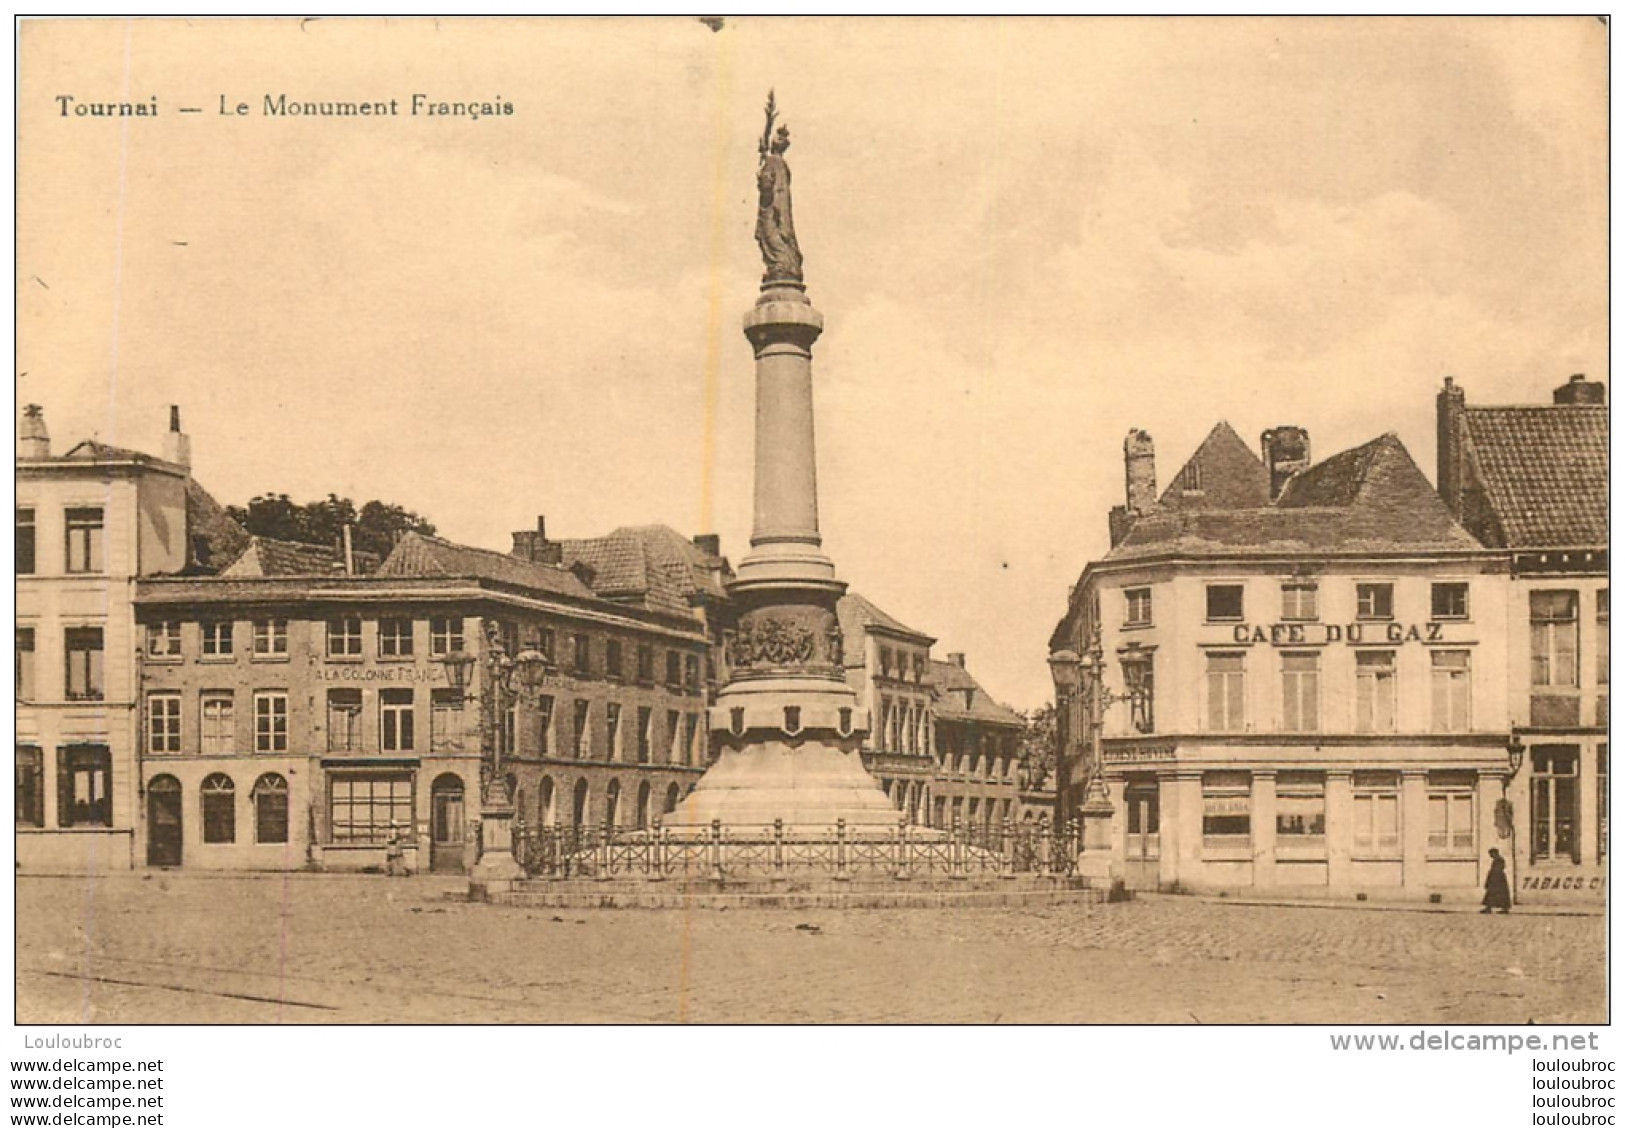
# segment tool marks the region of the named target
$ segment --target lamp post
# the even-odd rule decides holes
[[[480,708],[479,730],[481,759],[480,856],[473,873],[474,882],[489,888],[493,882],[509,882],[523,877],[523,870],[512,854],[512,823],[515,813],[504,767],[508,738],[502,719],[517,701],[539,691],[547,668],[544,656],[531,649],[510,657],[503,642],[499,622],[485,620],[484,663],[478,696]],[[441,658],[453,688],[471,699],[466,690],[470,676],[480,657],[458,649]]]
[[[1507,741],[1507,770],[1502,779],[1503,794],[1497,805],[1497,829],[1508,844],[1509,891],[1514,902],[1516,901],[1516,865],[1517,839],[1513,805],[1509,795],[1510,785],[1521,769],[1525,758],[1525,746],[1517,729],[1513,728]]]

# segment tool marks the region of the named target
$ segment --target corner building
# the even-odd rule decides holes
[[[1126,504],[1111,512],[1111,550],[1085,568],[1049,646],[1088,655],[1098,636],[1106,690],[1120,696],[1101,715],[1101,766],[1112,805],[1110,870],[1132,888],[1286,893],[1295,896],[1471,899],[1479,895],[1508,766],[1505,565],[1460,527],[1395,435],[1384,436],[1315,464],[1303,429],[1283,426],[1264,433],[1260,459],[1227,423],[1219,423],[1159,497],[1151,436],[1132,431],[1125,445]],[[1057,690],[1059,805],[1063,819],[1082,810],[1092,751],[1088,697]]]

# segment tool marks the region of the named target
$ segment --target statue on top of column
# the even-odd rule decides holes
[[[774,134],[776,111],[774,96],[771,90],[766,106],[766,124],[759,145],[759,164],[758,177],[759,207],[755,237],[761,251],[765,268],[763,285],[788,282],[802,282],[802,258],[796,239],[791,210],[790,169],[783,155],[790,145],[789,130],[782,124]]]

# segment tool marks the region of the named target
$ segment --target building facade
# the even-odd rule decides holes
[[[984,835],[1035,812],[1032,805],[1023,807],[1020,772],[1021,740],[1026,724],[1022,715],[993,699],[969,673],[964,653],[952,652],[945,661],[931,662],[936,727],[935,750],[935,778],[932,788],[932,825],[950,827],[957,824]]]
[[[864,765],[911,823],[926,826],[931,818],[936,742],[930,651],[935,639],[901,623],[858,593],[848,592],[836,605],[843,641],[843,660],[848,683],[857,692],[859,705],[873,719],[861,752]]]
[[[132,596],[139,577],[206,568],[212,558],[238,551],[247,537],[190,476],[190,449],[174,409],[163,458],[88,440],[53,458],[42,410],[33,404],[25,409],[16,469],[16,584],[15,841],[20,870],[126,869],[136,862],[140,796],[137,749],[140,693]]]
[[[1221,422],[1159,497],[1151,436],[1135,430],[1125,443],[1126,503],[1111,513],[1111,550],[1085,568],[1049,644],[1057,659],[1096,655],[1110,700],[1058,683],[1060,816],[1082,813],[1091,771],[1098,764],[1111,802],[1109,872],[1135,889],[1287,891],[1300,896],[1477,898],[1492,845],[1504,844],[1496,823],[1508,771],[1507,590],[1504,560],[1466,533],[1392,434],[1313,464],[1306,432],[1290,426],[1264,432],[1261,458]]]
[[[1515,897],[1530,903],[1603,902],[1606,892],[1608,833],[1608,723],[1609,637],[1608,526],[1608,420],[1604,385],[1577,375],[1554,391],[1550,405],[1469,406],[1464,389],[1447,379],[1437,401],[1439,488],[1445,502],[1477,539],[1505,555],[1510,575],[1507,635],[1511,724],[1525,752],[1511,790],[1514,821],[1512,871]]]

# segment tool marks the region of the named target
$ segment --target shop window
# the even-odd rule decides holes
[[[1394,651],[1356,651],[1356,701],[1355,730],[1364,733],[1386,733],[1395,731],[1397,722],[1396,711],[1396,656]]]
[[[1282,619],[1286,621],[1313,621],[1318,619],[1318,586],[1311,583],[1286,583],[1281,586],[1282,602]]]
[[[147,697],[148,729],[148,753],[155,755],[167,755],[178,754],[181,750],[181,696],[177,693],[153,693]]]
[[[111,791],[112,784],[111,753],[105,745],[71,745],[58,749],[59,773],[58,822],[63,827],[89,826],[94,827],[109,827],[113,826]]]
[[[1467,619],[1469,615],[1468,593],[1469,585],[1464,582],[1446,582],[1431,584],[1431,617],[1436,620],[1457,619]]]
[[[1211,584],[1206,587],[1206,619],[1212,622],[1239,621],[1244,620],[1244,586],[1237,584]]]
[[[274,773],[268,773],[259,777],[252,790],[251,795],[255,819],[255,842],[262,844],[284,844],[288,842],[289,815],[289,797],[288,784],[282,776]]]
[[[288,751],[288,698],[286,692],[257,692],[254,699],[255,707],[255,752],[260,753],[284,753]]]
[[[206,755],[231,755],[235,750],[234,694],[230,691],[205,691],[200,696],[200,751]]]
[[[1356,615],[1358,620],[1388,620],[1393,618],[1393,583],[1361,583],[1356,585]]]
[[[591,749],[590,730],[590,701],[578,698],[574,703],[573,727],[574,753],[577,759],[589,759]]]
[[[1580,861],[1579,843],[1580,837],[1578,798],[1578,749],[1573,746],[1537,746],[1532,749],[1531,804],[1531,858],[1535,861]]]
[[[288,621],[284,618],[256,619],[253,624],[253,656],[265,658],[283,657],[288,654]]]
[[[390,618],[380,619],[378,626],[378,654],[380,658],[408,658],[414,655],[413,622],[410,618]]]
[[[66,697],[70,700],[102,700],[104,695],[103,634],[102,628],[67,628],[64,635],[66,658]]]
[[[204,779],[200,788],[200,799],[202,811],[202,842],[209,844],[230,844],[235,842],[235,787],[230,777],[222,773],[214,773]]]
[[[1465,732],[1471,729],[1471,683],[1470,652],[1463,650],[1435,650],[1430,652],[1432,683],[1433,730],[1437,732]]]
[[[153,623],[146,626],[147,656],[154,658],[178,658],[182,656],[182,630],[180,622],[171,620]]]
[[[16,826],[43,828],[45,824],[44,817],[44,770],[42,749],[30,746],[18,746],[15,750],[14,792],[16,815]]]
[[[104,537],[103,510],[99,508],[71,508],[66,511],[66,572],[71,573],[100,573],[104,571]]]
[[[1535,686],[1573,687],[1578,685],[1578,591],[1532,591],[1530,595],[1531,657],[1531,684]]]
[[[461,616],[443,616],[430,618],[430,629],[431,656],[441,657],[464,650],[463,620]]]
[[[16,571],[17,575],[30,575],[36,571],[36,526],[35,511],[31,508],[16,508],[15,549]]]
[[[1124,627],[1143,627],[1152,625],[1152,592],[1150,588],[1125,589],[1125,600],[1126,604],[1124,623]]]
[[[1320,728],[1319,705],[1319,655],[1315,653],[1282,653],[1282,730],[1289,732],[1317,732]]]
[[[1352,844],[1356,854],[1371,857],[1398,857],[1401,849],[1400,828],[1400,789],[1397,772],[1356,772],[1352,779],[1353,831]]]
[[[329,806],[332,841],[336,843],[383,844],[403,829],[413,827],[412,780],[408,774],[353,774],[335,774],[329,780]]]
[[[361,727],[362,705],[362,692],[358,689],[332,689],[327,692],[328,751],[336,753],[353,753],[362,751]]]
[[[415,717],[414,692],[409,689],[380,690],[380,750],[386,752],[410,752],[415,750]]]
[[[1155,731],[1155,694],[1153,660],[1148,654],[1132,658],[1123,658],[1122,669],[1125,687],[1129,695],[1130,722],[1135,732],[1145,734]]]
[[[1240,653],[1209,653],[1206,657],[1207,664],[1208,726],[1212,732],[1239,732],[1245,730],[1245,680],[1244,655]]]
[[[1206,848],[1245,848],[1250,846],[1251,779],[1247,772],[1210,772],[1203,775],[1203,841]]]
[[[328,620],[326,628],[327,654],[330,657],[358,657],[362,655],[362,623],[359,617],[339,617]]]
[[[1277,777],[1276,832],[1282,844],[1320,845],[1324,843],[1326,812],[1325,779],[1323,772],[1280,772]]]
[[[17,697],[21,701],[31,701],[37,696],[37,681],[35,665],[35,629],[31,627],[17,627],[15,634],[15,676]]]
[[[431,690],[431,752],[454,752],[463,750],[464,740],[464,698],[461,690],[440,688]]]
[[[1475,806],[1476,773],[1468,772],[1431,772],[1428,777],[1427,809],[1428,813],[1428,853],[1465,857],[1476,857]]]

